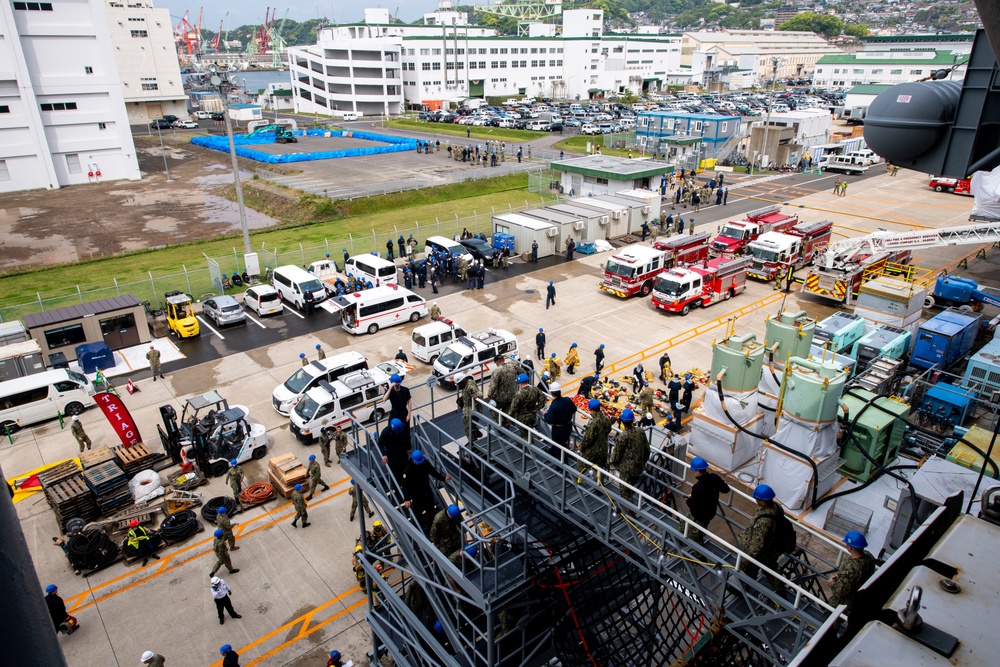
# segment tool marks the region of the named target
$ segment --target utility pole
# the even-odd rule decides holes
[[[213,75],[211,79],[212,84],[219,89],[223,102],[223,113],[229,145],[238,207],[244,244],[246,253],[252,253],[241,183],[231,120],[228,110],[228,90],[239,80],[234,73],[228,78],[221,77],[217,67],[213,64],[210,69]]]
[[[762,158],[767,157],[767,141],[775,91],[776,81],[776,72],[781,62],[780,58],[775,56],[771,58],[772,70],[772,77],[771,92],[769,97],[762,143],[760,154]],[[752,175],[753,161],[751,161],[750,168],[748,175]],[[762,165],[757,172],[764,170]]]

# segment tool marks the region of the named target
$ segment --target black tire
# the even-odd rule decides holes
[[[939,185],[938,185],[933,189],[937,192],[941,192],[944,190],[943,186]]]
[[[252,453],[252,458],[255,460],[259,460],[263,458],[266,454],[267,448],[263,446],[259,446]]]
[[[15,433],[20,430],[21,427],[14,421],[8,420],[0,423],[0,436],[5,435],[9,432],[10,433]]]
[[[733,289],[728,289],[725,293],[722,300],[726,301],[730,300],[734,295],[734,293]]]
[[[691,309],[691,308],[690,304],[686,304],[681,310],[681,314],[685,316],[690,313]]]
[[[643,284],[640,290],[640,295],[644,297],[648,296],[652,290],[652,281],[647,281],[643,283]]]
[[[378,332],[379,328],[378,324],[374,323],[373,323],[368,326],[367,331],[368,334],[373,335]]]
[[[65,414],[71,416],[79,415],[84,412],[85,408],[81,403],[77,402],[73,402],[66,405],[65,410]]]
[[[432,367],[438,358],[439,355],[434,355],[431,357],[429,362]]]
[[[229,467],[228,463],[224,461],[217,461],[210,464],[208,472],[209,476],[214,477],[219,477],[225,475]]]
[[[420,313],[415,311],[416,312],[413,312],[409,318],[410,323],[411,322],[417,322],[420,318]]]
[[[376,408],[372,415],[371,421],[376,422],[381,421],[385,416],[385,411],[381,408]]]

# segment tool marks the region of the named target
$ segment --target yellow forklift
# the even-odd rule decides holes
[[[170,291],[165,294],[167,321],[168,329],[173,332],[180,338],[194,337],[200,335],[200,327],[199,322],[195,316],[191,297],[179,291]]]

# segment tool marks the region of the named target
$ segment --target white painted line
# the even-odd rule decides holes
[[[287,313],[291,313],[300,318],[301,319],[305,319],[305,316],[299,313],[293,308],[286,304],[285,305],[282,312]]]
[[[246,318],[251,321],[253,322],[262,328],[266,329],[267,328],[264,324],[252,317],[247,314],[246,313]]]
[[[207,324],[207,322],[200,316],[196,316],[201,325],[209,330],[217,336],[222,340],[225,340],[225,337],[216,330]]]

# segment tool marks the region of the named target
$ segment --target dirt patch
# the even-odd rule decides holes
[[[67,187],[57,190],[37,190],[5,194],[0,205],[0,264],[6,267],[51,264],[206,238],[240,230],[240,221],[237,207],[222,195],[222,189],[232,186],[231,166],[226,155],[192,146],[179,139],[165,140],[162,151],[158,138],[137,136],[135,140],[138,162],[144,178],[140,181],[117,181]],[[280,224],[278,219],[247,209],[248,223],[251,228],[260,229]],[[167,180],[164,165],[164,154],[171,178]],[[245,179],[253,174],[243,173]]]

